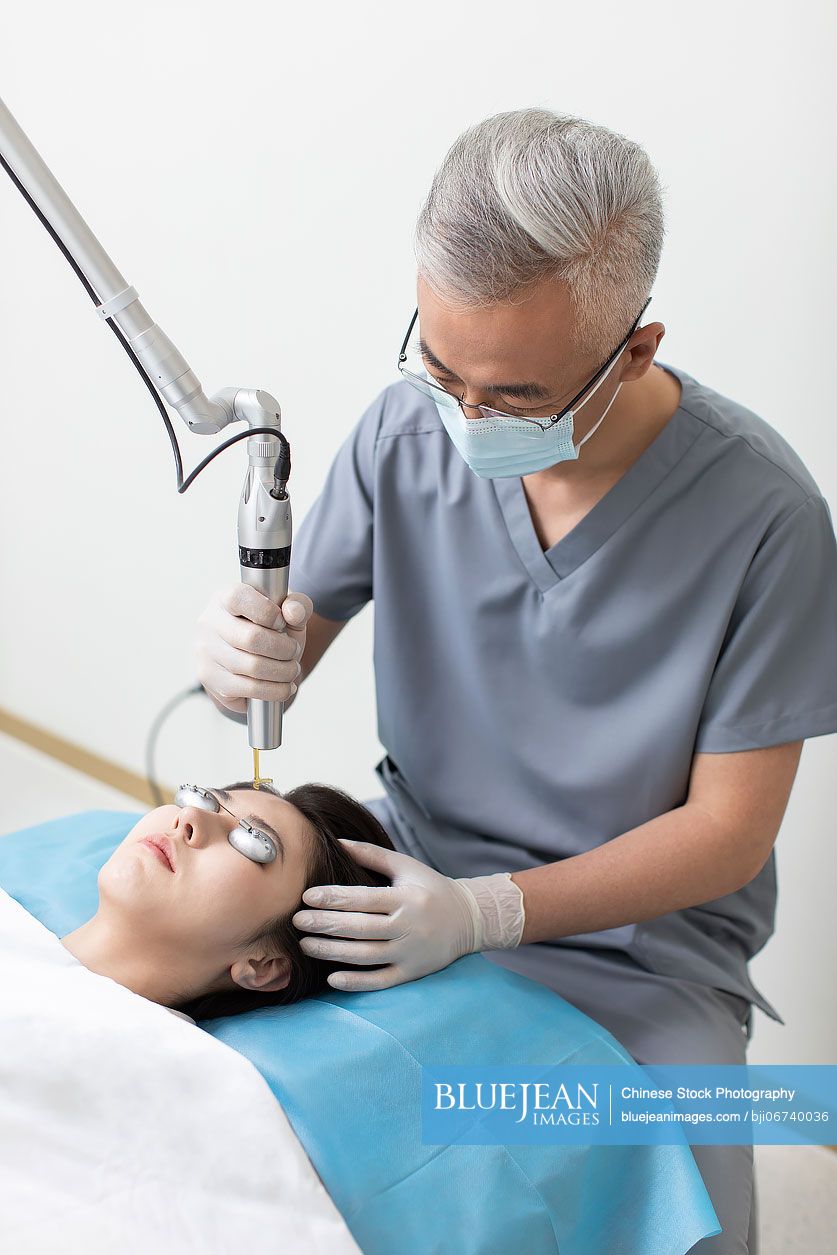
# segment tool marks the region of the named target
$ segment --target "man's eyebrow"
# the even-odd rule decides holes
[[[256,827],[270,836],[275,840],[282,862],[285,862],[285,848],[283,840],[276,830],[261,816],[252,813],[244,817]],[[230,804],[233,800],[231,794],[227,790],[216,788],[212,790],[221,800]]]
[[[485,385],[484,391],[507,394],[516,396],[520,399],[549,399],[554,393],[534,381],[526,383]],[[424,339],[420,337],[419,344],[421,355],[427,359],[432,366],[455,377],[455,373],[437,358]]]

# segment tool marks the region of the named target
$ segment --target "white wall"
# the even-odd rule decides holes
[[[834,31],[827,4],[723,3],[643,9],[610,2],[590,7],[531,2],[423,5],[148,2],[139,7],[31,0],[6,19],[0,61],[3,96],[151,313],[185,354],[209,393],[229,384],[264,387],[279,396],[293,453],[292,504],[299,521],[314,498],[335,450],[373,396],[394,377],[396,352],[414,304],[413,223],[433,171],[460,130],[491,112],[534,104],[580,113],[645,144],[667,188],[668,240],[649,315],[668,327],[659,355],[759,412],[788,438],[815,475],[837,518],[837,442],[830,366],[834,328]],[[223,455],[180,497],[164,428],[137,376],[64,260],[12,185],[0,178],[0,339],[2,367],[0,706],[140,772],[149,722],[172,695],[193,682],[193,623],[213,588],[237,579],[236,510],[246,459],[242,448]],[[819,974],[836,969],[837,937],[828,919],[833,871],[835,737],[808,742],[780,840],[780,932],[753,966],[753,976],[790,1022],[777,1030],[759,1014],[755,1050],[791,1062],[837,1060],[837,1001]],[[378,793],[371,606],[345,629],[287,715],[284,747],[266,760],[282,786],[322,778],[365,798]],[[243,730],[194,697],[173,716],[160,741],[160,774],[165,781],[245,777],[252,766]],[[212,446],[177,427],[188,469]]]

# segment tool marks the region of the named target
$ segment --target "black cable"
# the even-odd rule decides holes
[[[221,452],[235,443],[256,434],[269,434],[280,439],[281,451],[277,464],[276,478],[278,483],[282,474],[279,463],[286,459],[289,468],[288,442],[282,433],[273,428],[251,428],[230,438],[217,447],[195,467],[184,481],[183,476],[182,458],[177,439],[168,414],[152,380],[120,329],[111,317],[105,320],[119,341],[146,385],[162,417],[171,444],[176,467],[177,493],[184,493],[202,470]],[[101,304],[100,298],[79,265],[54,228],[1,154],[0,163],[67,260],[97,307]]]
[[[149,730],[146,745],[146,774],[147,782],[156,806],[167,804],[156,781],[155,755],[156,743],[162,725],[174,708],[188,697],[194,694],[205,692],[203,685],[198,683],[179,693],[166,704],[155,718]]]

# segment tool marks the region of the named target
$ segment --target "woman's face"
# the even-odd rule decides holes
[[[210,789],[231,812],[214,813],[192,806],[165,805],[152,810],[137,823],[99,871],[100,912],[115,913],[121,926],[129,925],[139,944],[148,946],[155,956],[170,956],[172,974],[181,973],[192,991],[229,986],[229,964],[241,957],[244,938],[297,905],[306,886],[307,861],[313,838],[306,821],[293,805],[267,792],[237,789],[228,794]],[[245,818],[274,838],[278,856],[270,863],[256,863],[231,845],[227,835],[240,818]],[[145,839],[164,834],[171,846],[174,871]]]

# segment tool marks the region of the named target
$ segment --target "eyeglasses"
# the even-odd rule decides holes
[[[417,339],[412,333],[420,311],[416,308],[401,346],[397,365],[402,376],[414,387],[440,404],[453,409],[465,404],[462,397],[457,396],[429,377]],[[624,348],[636,329],[652,297],[649,296],[629,331],[617,348],[569,403],[558,412],[547,416],[527,416],[527,411],[545,408],[548,403],[530,407],[514,407],[515,413],[498,410],[485,404],[467,405],[471,409],[477,409],[484,418],[498,418],[532,424],[546,431],[562,419],[596,383]]]
[[[174,804],[180,807],[193,806],[211,813],[219,813],[222,809],[236,820],[236,826],[228,834],[228,840],[233,847],[253,861],[259,863],[270,863],[277,858],[277,848],[272,838],[246,821],[233,814],[213,793],[202,787],[189,784],[181,784],[175,793]]]

